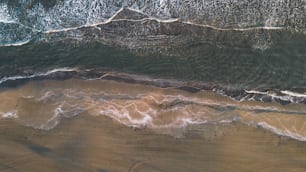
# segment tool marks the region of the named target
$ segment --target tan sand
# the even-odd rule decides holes
[[[306,171],[306,145],[305,143],[279,137],[271,133],[259,128],[249,127],[240,124],[228,125],[204,125],[190,126],[184,138],[176,139],[172,136],[157,134],[147,129],[137,130],[123,126],[112,120],[107,117],[95,117],[88,115],[81,115],[72,119],[66,119],[54,129],[50,131],[43,131],[21,126],[10,120],[0,122],[0,171],[4,172],[11,171],[93,171],[101,172],[106,171],[201,171],[302,171]]]
[[[135,84],[129,84],[110,81],[95,81],[68,80],[64,81],[46,81],[32,82],[14,89],[0,90],[0,107],[1,111],[0,126],[0,171],[6,172],[25,171],[33,172],[38,171],[66,171],[95,172],[132,171],[136,172],[165,171],[219,171],[223,172],[240,171],[306,171],[306,142],[278,136],[277,132],[294,137],[303,139],[306,135],[305,126],[305,105],[299,104],[293,104],[285,106],[275,103],[264,103],[252,101],[238,102],[211,92],[190,93],[174,89],[165,89]],[[141,128],[132,128],[127,125],[132,125]]]

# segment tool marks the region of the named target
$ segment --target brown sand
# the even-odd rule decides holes
[[[0,172],[28,171],[32,172],[65,171],[96,172],[131,171],[135,172],[166,171],[219,171],[223,172],[240,171],[302,171],[306,171],[306,143],[283,137],[255,125],[261,122],[274,127],[283,132],[289,131],[297,136],[306,137],[305,124],[305,105],[294,104],[285,106],[275,103],[264,103],[252,101],[238,102],[211,92],[190,93],[174,89],[162,89],[154,87],[135,84],[129,84],[110,81],[95,81],[68,80],[64,81],[46,81],[32,82],[14,89],[0,90],[0,108],[3,113],[16,111],[18,118],[0,118]],[[146,113],[151,115],[152,120],[138,129],[125,126],[141,121]],[[193,120],[209,120],[213,122],[203,124],[197,124],[181,127],[182,118]],[[59,119],[48,122],[56,113],[59,106],[63,111]],[[47,123],[52,127],[48,130],[36,129]],[[234,118],[239,118],[237,122],[223,123],[221,121]],[[104,113],[111,109],[118,110],[113,115],[112,112]],[[126,111],[129,116],[119,117]],[[71,116],[75,111],[79,112],[77,116]],[[75,105],[83,109],[80,113]],[[164,127],[171,123],[172,127]],[[256,109],[260,110],[259,114]]]
[[[259,128],[249,127],[240,124],[228,125],[206,125],[190,126],[184,138],[177,139],[167,135],[156,134],[148,129],[137,130],[123,126],[107,117],[102,116],[97,118],[89,115],[81,115],[71,119],[67,119],[54,129],[50,131],[43,131],[21,126],[12,120],[0,121],[0,171],[4,172],[15,171],[92,171],[102,172],[111,171],[214,171],[306,171],[306,145],[305,143],[279,137],[263,130]]]

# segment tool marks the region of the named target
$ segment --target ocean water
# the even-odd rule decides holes
[[[306,111],[306,6],[305,1],[282,2],[278,1],[259,2],[255,0],[251,3],[247,1],[230,3],[226,0],[219,4],[209,0],[188,2],[178,0],[170,1],[114,1],[74,0],[32,1],[16,0],[12,1],[0,0],[0,171],[180,171],[277,171],[282,170],[305,171]]]

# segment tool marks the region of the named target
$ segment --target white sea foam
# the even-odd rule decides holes
[[[31,40],[27,40],[23,41],[19,41],[12,43],[3,44],[2,46],[0,43],[0,48],[1,46],[4,47],[9,47],[22,46],[27,44],[31,42]]]
[[[55,94],[51,91],[48,91],[44,93],[44,95],[39,98],[37,98],[37,101],[43,101],[49,98]],[[34,98],[32,97],[34,96],[30,97],[30,98]]]
[[[102,22],[92,23],[86,23],[86,24],[75,27],[66,28],[58,29],[53,29],[44,31],[43,33],[49,34],[52,33],[61,32],[65,32],[73,30],[75,30],[88,27],[93,27],[97,28],[97,26],[101,25],[105,25],[111,23],[111,22],[126,21],[137,22],[141,22],[149,20],[154,20],[158,22],[164,23],[168,23],[178,21],[178,19],[170,19],[164,20],[152,17],[139,19],[114,19],[117,15],[125,9],[125,8],[122,8],[119,10],[112,16],[106,20]],[[127,8],[128,9],[135,12],[144,14],[144,13],[138,10],[132,9],[131,8]],[[98,29],[100,29],[99,27]]]
[[[172,104],[172,102],[181,102],[188,101],[198,105],[194,106],[213,105],[214,103],[177,95],[178,96],[165,95],[161,97],[158,95],[152,94],[147,95],[136,95],[137,99],[132,99],[130,104],[128,99],[123,105],[112,103],[105,101],[103,103],[103,110],[100,111],[100,114],[110,117],[123,124],[128,126],[137,127],[143,127],[145,126],[153,129],[174,128],[184,128],[190,125],[194,125],[203,124],[209,122],[215,122],[224,119],[217,114],[210,116],[205,116],[210,114],[204,111],[195,111],[190,107],[192,107],[192,103],[183,104],[177,103]],[[169,118],[164,121],[163,119],[164,117]],[[163,106],[163,108],[157,108]]]
[[[294,103],[298,103],[305,98],[306,98],[306,94],[299,93],[286,90],[283,90],[279,92],[282,94],[277,93],[273,91],[268,91],[264,92],[253,90],[245,90],[246,93],[251,94],[265,95],[269,96],[273,99],[277,99],[285,101],[289,101]]]
[[[63,32],[68,31],[75,30],[86,27],[96,27],[99,25],[103,25],[107,24],[111,22],[124,21],[138,22],[142,22],[150,20],[152,20],[156,21],[160,23],[168,23],[179,22],[190,25],[195,26],[201,27],[215,29],[213,30],[226,31],[232,31],[230,30],[239,31],[247,31],[263,29],[264,30],[283,30],[287,28],[283,27],[272,27],[260,26],[256,27],[238,28],[226,28],[218,27],[206,24],[202,24],[189,21],[184,21],[177,18],[172,18],[162,19],[154,17],[147,17],[140,19],[115,19],[117,15],[125,9],[125,8],[131,11],[142,14],[146,16],[147,16],[147,14],[140,10],[128,7],[122,7],[112,16],[102,22],[90,23],[86,23],[86,24],[75,27],[66,28],[58,29],[53,29],[44,31],[44,33],[50,33]]]
[[[93,27],[99,29],[98,25],[107,24],[111,22],[122,21],[135,21],[144,22],[150,20],[152,20],[163,23],[180,22],[189,25],[213,29],[219,31],[247,31],[264,29],[262,30],[284,30],[288,29],[288,26],[279,25],[277,21],[279,15],[267,16],[263,16],[266,20],[269,19],[276,22],[269,22],[264,26],[252,26],[255,24],[251,22],[249,23],[239,22],[232,26],[227,26],[226,23],[222,23],[216,22],[216,24],[203,20],[201,15],[199,16],[192,16],[196,18],[188,20],[191,16],[188,15],[190,11],[194,9],[195,14],[199,13],[198,5],[202,6],[200,11],[205,10],[213,10],[216,6],[207,6],[206,2],[195,4],[192,2],[169,1],[161,0],[157,3],[150,2],[146,2],[142,5],[135,3],[128,5],[126,1],[120,5],[107,1],[103,1],[93,0],[89,1],[73,0],[59,1],[50,9],[46,10],[40,2],[25,11],[24,17],[30,20],[30,22],[20,22],[17,16],[17,12],[10,12],[6,3],[0,3],[0,22],[9,23],[17,23],[36,32],[41,32],[47,34],[57,32],[65,32],[80,29],[86,27]],[[123,9],[127,9],[136,13],[142,14],[147,17],[138,20],[130,19],[116,19],[116,17]],[[258,40],[258,42],[253,45],[254,48],[263,50],[268,48],[270,45],[269,41],[265,40]],[[182,10],[186,8],[186,13],[178,14],[177,18],[172,18],[173,14],[170,14],[170,11]],[[6,44],[6,46],[18,46],[23,45],[24,41],[20,42]],[[234,12],[230,10],[229,13]]]
[[[0,22],[5,23],[13,23],[15,22],[10,14],[9,14],[7,5],[4,3],[0,3]]]
[[[36,73],[31,75],[25,76],[16,76],[8,77],[4,77],[0,79],[0,84],[4,83],[4,82],[17,80],[24,79],[29,79],[42,76],[47,76],[54,73],[61,72],[68,72],[77,71],[77,69],[75,68],[59,68],[51,70],[50,70],[44,73]]]
[[[236,122],[240,119],[235,116],[231,119],[227,119],[221,120],[217,123],[226,124]]]
[[[32,29],[32,31],[47,34],[61,32],[75,31],[76,30],[88,27],[92,27],[100,30],[99,25],[105,25],[113,22],[126,21],[135,22],[156,21],[162,23],[169,23],[178,22],[189,25],[194,26],[213,29],[219,31],[242,31],[261,30],[259,29],[268,30],[284,30],[288,28],[284,27],[265,26],[243,27],[236,27],[225,28],[207,24],[198,23],[194,21],[185,20],[176,18],[171,18],[168,10],[168,6],[165,5],[165,1],[160,1],[160,9],[161,14],[156,16],[157,15],[151,16],[142,10],[135,7],[117,7],[113,9],[105,7],[104,3],[96,1],[90,2],[81,2],[74,0],[68,0],[63,3],[59,3],[54,7],[50,10],[46,11],[41,4],[35,5],[31,10],[27,11],[28,15],[32,15],[37,17],[37,21],[33,21],[33,26],[27,26],[21,23],[16,22],[24,27]],[[128,9],[128,10],[148,16],[141,19],[116,19],[116,16],[121,13],[124,9]],[[6,4],[2,4],[3,8],[0,12],[0,22],[8,22],[6,23],[15,22],[11,18],[7,12],[7,8]],[[269,43],[264,40],[257,43],[259,44],[254,44],[254,48],[263,50],[269,48]],[[29,42],[29,40],[15,42],[2,45],[5,46],[20,46],[25,44]],[[77,24],[65,24],[68,20],[60,20],[67,18],[72,19],[77,21],[71,23],[79,23]],[[82,5],[87,8],[91,10],[80,8]],[[76,37],[74,39],[82,39]],[[43,14],[38,16],[38,13]],[[86,23],[81,21],[86,20]],[[163,18],[164,15],[168,17]],[[74,5],[70,7],[72,3]]]
[[[272,132],[277,134],[281,136],[283,136],[290,137],[290,138],[305,142],[306,140],[306,136],[302,135],[292,131],[288,130],[283,130],[270,125],[268,123],[264,122],[259,122],[257,125]]]
[[[190,125],[195,125],[204,124],[208,122],[207,120],[202,120],[190,118],[191,117],[185,117],[187,118],[183,118],[178,121],[181,121],[183,127],[186,127]]]
[[[253,90],[245,90],[245,92],[251,94],[255,94],[268,95],[269,93],[268,92],[264,92]]]
[[[38,125],[34,125],[30,123],[24,124],[26,125],[37,129],[46,130],[50,130],[56,127],[60,122],[61,113],[62,113],[61,107],[59,107],[54,110],[54,115],[45,122],[42,122],[42,123]]]
[[[281,93],[287,95],[295,97],[304,98],[306,98],[306,94],[303,94],[290,91],[284,90],[286,91],[281,91]]]
[[[190,25],[202,27],[209,28],[216,30],[223,31],[232,31],[230,30],[237,31],[245,31],[260,30],[260,29],[267,30],[284,30],[287,28],[283,27],[274,27],[258,26],[253,27],[237,28],[226,28],[218,27],[210,25],[197,23],[189,21],[183,21],[181,22],[189,25]]]
[[[54,109],[53,114],[49,119],[44,120],[37,122],[32,123],[32,121],[28,121],[20,120],[24,125],[37,129],[44,130],[50,130],[56,127],[60,122],[62,117],[67,118],[73,117],[74,116],[78,114],[68,115],[67,114],[69,111],[68,112],[62,109],[63,103],[56,108]],[[70,111],[72,110],[74,109],[70,109]],[[48,110],[50,110],[49,108]],[[21,111],[20,113],[22,113]]]
[[[125,125],[135,127],[142,127],[151,125],[153,119],[152,117],[156,112],[155,110],[151,109],[150,109],[146,111],[142,111],[138,109],[137,105],[133,104],[133,103],[123,106],[119,106],[114,104],[110,104],[106,103],[106,105],[103,105],[108,107],[104,110],[100,111],[100,114],[108,116]],[[141,116],[136,118],[131,116],[132,111],[128,110],[128,108],[134,109],[132,110],[140,115]]]
[[[8,112],[0,112],[0,114],[1,114],[3,118],[18,118],[17,111],[10,111]]]

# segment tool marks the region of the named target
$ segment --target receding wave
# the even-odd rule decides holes
[[[301,92],[296,92],[288,90],[270,89],[264,88],[265,91],[255,90],[249,90],[241,88],[238,89],[234,87],[232,88],[228,86],[224,85],[218,85],[214,84],[204,83],[200,81],[180,81],[172,79],[155,79],[147,76],[135,75],[117,72],[113,72],[90,70],[91,69],[84,70],[73,68],[63,67],[65,68],[58,68],[46,71],[47,72],[37,72],[33,74],[29,75],[19,76],[11,76],[0,78],[0,86],[9,86],[23,84],[31,80],[57,79],[70,79],[72,78],[90,80],[110,80],[122,82],[127,83],[135,83],[139,84],[150,85],[162,88],[171,88],[175,89],[182,90],[193,93],[199,92],[204,90],[213,92],[221,95],[226,96],[238,102],[245,101],[275,102],[284,105],[292,103],[302,104],[306,104],[306,94],[304,89],[298,91]]]
[[[212,91],[201,89],[194,91],[197,86],[187,87],[186,83],[175,81],[162,84],[163,80],[156,80],[145,77],[131,75],[110,73],[105,73],[98,77],[89,79],[67,79],[62,81],[42,79],[44,80],[29,81],[15,88],[4,89],[0,91],[0,96],[1,100],[0,106],[2,119],[11,119],[16,121],[23,125],[45,130],[49,130],[57,126],[63,118],[69,118],[79,115],[92,115],[98,117],[102,115],[107,116],[124,125],[139,128],[149,128],[158,132],[169,134],[177,136],[171,129],[178,128],[183,130],[190,125],[195,125],[208,123],[217,125],[226,123],[228,124],[238,122],[255,127],[260,127],[281,135],[302,141],[306,141],[305,124],[305,116],[306,108],[304,104],[298,103],[292,103],[285,106],[275,102],[262,102],[249,99],[241,101],[237,101],[227,96],[224,96]],[[65,68],[52,70],[40,75],[41,76],[51,75],[56,72],[75,71],[76,69]],[[291,96],[295,95],[291,92],[285,91],[281,92]],[[299,94],[295,96],[300,98],[305,96]],[[246,91],[253,95],[255,91]]]
[[[128,83],[135,83],[154,86],[162,88],[170,88],[187,91],[188,92],[195,93],[203,90],[207,91],[211,91],[221,95],[229,97],[236,101],[249,101],[272,102],[276,102],[284,105],[292,103],[306,104],[306,94],[304,89],[298,91],[301,92],[296,92],[288,90],[270,89],[264,88],[265,91],[255,90],[249,90],[241,88],[238,89],[234,87],[206,83],[199,81],[180,81],[172,79],[155,79],[147,76],[135,75],[117,72],[99,71],[87,69],[88,70],[80,70],[82,69],[63,67],[65,68],[58,68],[46,71],[47,72],[37,72],[30,75],[18,76],[9,76],[0,78],[0,86],[9,86],[22,84],[31,80],[56,79],[70,79],[72,78],[90,80],[111,80]]]
[[[48,76],[55,73],[62,72],[68,72],[77,71],[77,69],[73,68],[60,68],[56,69],[50,70],[44,73],[36,73],[31,75],[25,76],[16,76],[4,77],[0,79],[0,85],[7,82],[12,81],[24,80],[33,78],[37,78],[45,76]]]
[[[10,43],[9,43],[1,45],[1,46],[6,47],[7,47],[22,46],[27,44],[32,41],[30,40],[27,40],[18,42]]]

